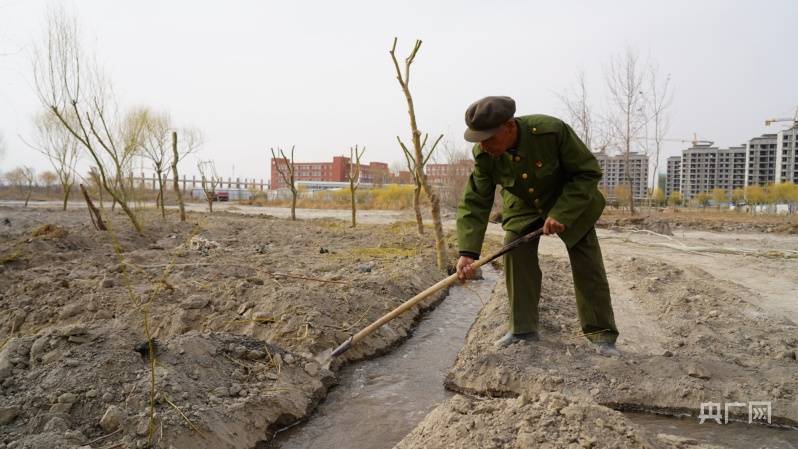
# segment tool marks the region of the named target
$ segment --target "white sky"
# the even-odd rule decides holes
[[[123,106],[145,105],[169,111],[177,123],[199,127],[207,140],[199,157],[216,159],[219,175],[245,177],[268,178],[268,147],[296,145],[297,161],[328,161],[357,144],[367,146],[365,161],[394,162],[403,158],[394,137],[410,135],[406,105],[387,52],[394,36],[399,36],[399,54],[406,55],[416,37],[424,41],[412,73],[412,86],[421,132],[445,133],[450,141],[462,146],[463,114],[468,104],[485,95],[511,95],[517,100],[518,114],[541,113],[563,116],[564,111],[555,93],[571,87],[578,69],[586,69],[596,107],[604,105],[604,71],[610,57],[630,46],[658,62],[663,72],[670,73],[675,90],[669,138],[691,138],[693,132],[722,146],[735,145],[778,127],[764,128],[765,118],[791,116],[798,103],[798,1],[510,1],[500,2],[456,1],[316,1],[136,1],[84,0],[62,2],[77,16],[83,34],[112,79]],[[31,45],[42,36],[46,0],[0,0],[0,129],[8,148],[0,164],[0,172],[24,163],[42,170],[48,168],[44,158],[26,147],[19,137],[31,139],[31,117],[40,106],[32,88]],[[679,153],[687,145],[670,142],[662,158]],[[181,169],[190,175],[194,170],[193,161]]]

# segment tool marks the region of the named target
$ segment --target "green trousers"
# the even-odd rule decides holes
[[[568,250],[572,271],[578,315],[583,333],[591,342],[615,342],[618,335],[612,308],[609,287],[595,228],[591,228],[581,240]],[[539,317],[538,307],[540,296],[542,275],[539,264],[538,255],[538,238],[504,255],[506,281],[510,310],[510,330],[517,334],[538,331]],[[517,238],[518,234],[507,232],[505,238],[505,244]]]

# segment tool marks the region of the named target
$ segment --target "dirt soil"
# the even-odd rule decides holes
[[[312,356],[345,340],[348,336],[442,277],[435,267],[431,248],[416,236],[413,222],[387,226],[361,225],[351,230],[346,222],[322,219],[292,222],[263,215],[208,214],[190,213],[188,223],[178,223],[173,214],[162,222],[154,213],[145,214],[145,236],[135,234],[122,215],[105,212],[114,232],[98,232],[90,227],[86,210],[61,211],[0,207],[0,449],[75,447],[145,447],[150,437],[155,448],[248,448],[270,439],[275,430],[305,417],[324,396],[340,364],[384,353],[408,335],[420,313],[440,300],[442,293],[381,329],[347,353],[327,371]],[[144,318],[146,311],[155,352],[154,393]],[[149,420],[149,400],[155,403],[154,420]]]
[[[614,410],[642,411],[698,417],[700,402],[772,401],[773,422],[793,426],[798,425],[798,363],[798,327],[793,319],[797,316],[766,303],[767,308],[756,305],[759,295],[736,283],[722,281],[690,263],[674,265],[657,258],[622,255],[614,241],[605,245],[605,258],[613,292],[622,354],[620,358],[598,356],[579,330],[568,261],[554,247],[553,239],[544,239],[541,249],[544,277],[541,304],[541,342],[520,343],[498,350],[492,344],[506,331],[507,293],[501,281],[488,305],[484,307],[468,334],[465,345],[445,381],[447,388],[467,396],[456,396],[434,410],[397,448],[440,447],[526,448],[711,447],[691,439],[668,434],[653,435]],[[748,421],[747,408],[730,408],[732,420]],[[790,261],[769,260],[760,264],[784,266]],[[706,259],[683,254],[683,262]],[[745,257],[750,264],[763,258]],[[629,242],[622,246],[632,253]]]
[[[565,395],[554,392],[538,392],[530,396],[523,394],[511,399],[481,398],[456,395],[431,412],[420,425],[394,448],[399,449],[424,448],[451,449],[468,448],[497,449],[504,448],[535,449],[578,448],[641,449],[649,448],[670,449],[711,449],[717,446],[699,444],[692,440],[663,434],[653,435],[633,424],[620,413],[597,404],[589,398]]]
[[[606,209],[596,227],[612,229],[645,229],[668,235],[668,230],[697,230],[719,232],[747,232],[789,234],[798,234],[798,215],[751,214],[726,210],[702,209],[667,208],[655,212],[643,209],[637,216],[631,216],[626,212],[622,212]]]
[[[534,344],[517,344],[498,350],[492,344],[506,329],[507,303],[505,288],[499,288],[477,319],[468,336],[466,344],[447,378],[447,386],[455,391],[496,396],[515,396],[531,388],[592,396],[598,403],[621,409],[696,414],[701,402],[773,400],[773,422],[798,426],[798,385],[796,351],[798,344],[798,326],[786,318],[769,315],[744,299],[749,293],[739,286],[721,283],[699,269],[686,270],[655,260],[631,260],[607,268],[620,274],[636,293],[632,299],[640,313],[635,314],[637,328],[620,326],[620,333],[629,332],[630,345],[620,345],[624,355],[618,359],[598,356],[580,332],[573,302],[572,284],[568,261],[556,258],[545,258],[544,288],[541,301],[541,342]],[[732,410],[738,419],[747,419],[746,410]]]

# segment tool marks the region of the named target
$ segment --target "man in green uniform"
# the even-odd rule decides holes
[[[515,101],[508,97],[486,97],[472,104],[466,112],[465,140],[478,143],[473,148],[475,167],[466,186],[457,214],[457,227],[460,256],[457,267],[460,280],[473,277],[472,263],[479,257],[497,184],[501,185],[503,201],[502,224],[508,242],[542,225],[545,235],[557,234],[566,245],[572,267],[577,309],[583,333],[602,355],[619,355],[615,345],[618,333],[614,320],[608,283],[594,226],[606,203],[596,186],[602,175],[596,159],[571,128],[559,119],[544,115],[515,116]],[[538,238],[504,256],[507,288],[510,305],[509,329],[506,335],[495,343],[498,348],[520,341],[536,341],[538,337],[538,307],[542,277],[538,260]]]

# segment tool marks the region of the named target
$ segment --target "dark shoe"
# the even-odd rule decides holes
[[[616,347],[615,343],[605,342],[595,343],[596,352],[600,355],[607,357],[620,357],[621,355],[620,351]]]
[[[539,339],[537,332],[533,331],[528,333],[516,334],[509,332],[502,337],[493,344],[497,348],[502,348],[510,345],[514,343],[523,341],[527,342],[538,341]]]

